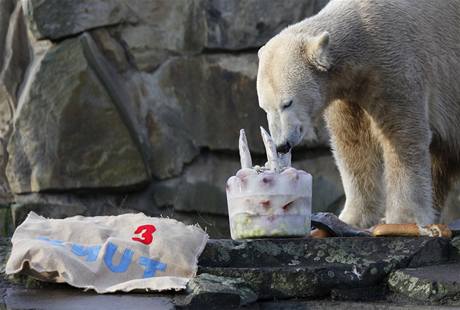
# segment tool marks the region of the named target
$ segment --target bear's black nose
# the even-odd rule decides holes
[[[291,150],[291,146],[289,142],[287,142],[281,145],[278,145],[277,148],[276,147],[278,153],[287,153]]]

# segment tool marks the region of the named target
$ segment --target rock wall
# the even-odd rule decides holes
[[[141,211],[151,215],[174,217],[187,222],[199,222],[214,237],[228,237],[224,183],[239,167],[237,143],[239,128],[245,128],[258,163],[265,162],[258,127],[266,124],[265,115],[258,107],[255,83],[257,68],[257,49],[284,27],[316,13],[328,1],[322,0],[137,0],[0,0],[0,171],[1,229],[21,222],[29,210],[33,210],[46,216],[60,217],[78,214],[91,215]],[[294,154],[295,166],[310,171],[314,176],[314,210],[337,210],[344,197],[340,179],[328,148],[328,138],[323,125],[316,129],[319,139],[307,143]]]

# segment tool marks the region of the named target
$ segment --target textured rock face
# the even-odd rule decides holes
[[[452,247],[447,239],[423,238],[329,238],[325,239],[290,239],[256,240],[240,242],[228,240],[210,240],[208,244],[200,258],[200,272],[225,277],[244,279],[247,285],[257,294],[260,299],[277,298],[310,298],[327,297],[335,290],[366,288],[373,288],[383,290],[383,285],[389,273],[397,269],[407,267],[413,268],[428,265],[445,263],[452,259]],[[450,278],[459,278],[455,276]]]
[[[9,18],[11,14],[14,9],[14,2],[11,0],[3,0],[1,1],[0,2],[0,42],[5,42],[6,37],[9,26]],[[0,67],[2,67],[4,51],[2,46],[2,48],[0,48]]]
[[[5,170],[8,159],[8,154],[6,148],[12,129],[12,121],[16,110],[17,100],[17,94],[29,63],[29,42],[27,36],[27,31],[20,2],[15,4],[13,1],[2,1],[0,4],[0,41],[2,44],[0,48],[0,203],[8,204],[12,199],[11,191],[5,174]]]
[[[4,42],[4,47],[0,48],[0,137],[4,139],[8,136],[13,115],[16,108],[17,94],[29,62],[29,44],[27,36],[27,31],[24,20],[22,8],[19,2],[11,13],[9,20],[6,16],[5,20],[10,21],[2,39],[2,29],[0,29],[0,42]]]
[[[187,58],[172,60],[159,70],[160,87],[168,101],[163,104],[170,104],[173,99],[182,111],[185,128],[198,147],[208,147],[212,150],[237,150],[238,128],[244,126],[251,135],[249,139],[254,143],[258,150],[262,151],[258,130],[260,125],[265,125],[265,116],[257,106],[257,94],[255,90],[255,81],[257,69],[257,58],[254,54],[237,56],[210,56]]]
[[[204,20],[202,11],[199,6],[199,1],[195,0],[184,1],[182,0],[163,0],[157,1],[144,0],[125,2],[138,22],[131,25],[126,25],[114,31],[120,39],[126,46],[131,55],[136,68],[143,71],[151,71],[167,59],[172,54],[184,54],[197,53],[201,51],[203,47],[204,33]]]
[[[204,308],[209,308],[211,304],[215,306],[236,308],[250,304],[257,300],[257,296],[248,286],[244,281],[240,279],[220,277],[209,274],[200,274],[189,282],[187,286],[187,291],[188,295],[183,304],[195,309]]]
[[[245,305],[248,309],[367,309],[449,309],[459,305],[458,262],[445,263],[455,257],[450,255],[452,248],[448,240],[432,238],[359,238],[295,239],[254,240],[247,242],[235,242],[228,240],[209,240],[205,250],[199,259],[198,275],[189,282],[185,291],[147,295],[150,301],[163,301],[162,303],[145,305],[137,300],[136,295],[111,294],[118,306],[125,308],[171,309],[175,307],[187,309],[235,309]],[[26,275],[10,277],[5,276],[4,269],[11,247],[9,239],[0,237],[0,295],[0,306],[17,309],[42,308],[65,308],[76,302],[92,309],[99,303],[105,309],[113,309],[112,299],[65,286],[42,282]],[[58,302],[54,302],[53,296],[58,296]],[[125,297],[131,300],[123,303]],[[425,253],[430,253],[428,260]],[[87,297],[93,302],[88,303]]]
[[[154,156],[152,164],[152,170],[154,175],[162,179],[180,174],[184,164],[190,162],[199,152],[203,148],[221,151],[237,151],[238,132],[240,128],[246,128],[250,135],[249,140],[259,152],[263,150],[258,133],[258,126],[265,124],[265,117],[257,105],[257,96],[255,88],[256,60],[255,55],[243,55],[237,56],[223,55],[176,58],[172,59],[161,66],[146,85],[152,92],[152,104],[147,106],[148,111],[145,118],[150,143],[153,149]]]
[[[114,25],[123,21],[128,15],[128,11],[124,1],[112,0],[68,0],[64,1],[60,0],[24,0],[24,10],[28,20],[29,28],[37,39],[41,39],[45,38],[54,40],[77,34],[84,31],[98,27]]]
[[[316,13],[318,6],[317,1],[292,0],[278,1],[274,1],[269,4],[264,0],[229,1],[225,0],[210,0],[205,1],[207,33],[206,40],[206,47],[211,48],[236,50],[259,47],[284,28],[299,21],[308,16]]]
[[[225,186],[227,178],[238,170],[239,162],[227,157],[217,157],[209,154],[206,156],[202,157],[186,168],[182,176],[158,183],[154,187],[153,196],[157,205],[161,206],[174,205],[176,210],[191,212],[195,211],[223,215],[227,215],[227,206],[225,190]]]
[[[228,237],[228,227],[224,181],[238,169],[238,130],[244,127],[257,164],[264,164],[263,148],[259,134],[259,126],[266,126],[266,116],[258,106],[256,89],[257,49],[284,27],[317,12],[328,1],[310,0],[265,1],[261,0],[161,0],[157,1],[83,0],[0,0],[0,204],[15,204],[10,211],[3,211],[17,223],[31,210],[58,217],[80,213],[87,215],[141,211],[153,215],[173,216],[188,223],[198,222],[218,237]],[[328,149],[327,134],[322,124],[317,124],[318,140],[304,143],[301,151],[296,152],[294,166],[310,171],[314,176],[313,207],[315,211],[336,211],[344,200],[338,173]]]
[[[460,295],[460,277],[457,271],[459,270],[460,264],[456,263],[439,265],[416,268],[409,268],[393,271],[389,277],[388,283],[391,290],[408,298],[418,300],[424,302],[441,302],[445,303],[449,301],[454,301],[454,304],[459,305],[458,299]]]
[[[167,0],[155,1],[141,0],[125,4],[129,9],[128,18],[137,21],[131,25],[122,27],[115,31],[128,48],[138,69],[145,71],[151,71],[168,58],[171,52],[182,55],[195,54],[205,49],[242,50],[260,47],[283,28],[317,12],[324,5],[326,1],[311,1],[298,0],[278,1],[268,4],[263,0],[228,1],[224,0]]]
[[[9,208],[5,207],[0,207],[0,238],[5,237],[11,235],[13,228],[12,216],[10,211]]]
[[[33,66],[34,73],[26,84],[27,93],[22,99],[20,109],[17,113],[14,130],[8,147],[10,158],[7,168],[7,173],[11,188],[15,193],[34,192],[53,189],[112,187],[118,187],[136,184],[147,180],[147,175],[142,158],[119,114],[106,90],[88,64],[85,58],[81,40],[77,38],[66,41],[58,45],[51,46],[44,53],[40,62]]]

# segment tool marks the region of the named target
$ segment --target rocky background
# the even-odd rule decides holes
[[[259,47],[284,27],[316,13],[326,4],[326,0],[23,0],[0,0],[0,199],[0,228],[4,234],[23,220],[30,210],[49,217],[110,214],[140,211],[153,216],[167,216],[206,227],[212,237],[220,238],[229,236],[224,183],[239,167],[237,144],[239,128],[245,128],[257,163],[264,163],[265,159],[258,127],[266,124],[265,114],[258,106],[255,82],[258,62],[256,53]],[[329,150],[327,134],[323,126],[318,126],[318,141],[305,142],[294,154],[295,166],[307,170],[314,176],[313,207],[315,211],[337,211],[345,199],[339,176]]]

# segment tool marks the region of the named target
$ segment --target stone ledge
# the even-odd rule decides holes
[[[394,292],[405,297],[410,298],[424,302],[445,302],[449,301],[450,304],[460,305],[460,263],[447,264],[397,270],[391,273],[388,282],[389,288]]]
[[[218,276],[244,279],[260,299],[281,298],[321,298],[331,295],[331,291],[339,289],[336,293],[345,288],[349,289],[385,285],[386,278],[391,271],[401,268],[423,266],[433,264],[441,264],[450,260],[455,252],[448,239],[435,238],[342,238],[308,239],[265,239],[248,241],[216,240],[210,240],[204,252],[200,258],[200,267],[199,272],[213,274]]]
[[[448,239],[423,237],[415,238],[400,237],[386,238],[363,237],[359,238],[345,238],[333,238],[317,239],[307,238],[261,239],[238,241],[227,239],[210,239],[200,259],[200,266],[215,268],[221,267],[246,268],[265,266],[270,267],[287,267],[314,266],[319,267],[340,264],[368,266],[374,262],[381,261],[385,263],[398,262],[413,267],[427,265],[444,261],[454,254],[455,250]]]
[[[364,309],[372,309],[372,302],[377,302],[381,305],[390,305],[396,309],[405,309],[406,305],[433,304],[456,304],[459,290],[456,279],[460,282],[460,277],[450,271],[460,269],[460,263],[451,264],[457,257],[457,251],[448,239],[436,238],[338,238],[316,239],[265,239],[244,241],[222,240],[210,240],[199,261],[199,275],[191,282],[187,291],[173,294],[149,294],[151,298],[157,299],[166,297],[171,303],[191,309],[204,309],[211,305],[216,309],[225,309],[251,303],[257,299],[256,304],[250,304],[258,309],[287,309],[294,302],[299,309],[311,303],[301,299],[319,299],[329,301],[323,304],[319,302],[318,309],[327,309],[326,305],[355,304],[350,302],[361,301]],[[80,295],[86,298],[88,293],[71,288],[65,285],[47,284],[19,276],[13,282],[3,276],[3,269],[9,250],[9,239],[0,239],[0,293],[12,300],[12,296],[25,296],[28,290],[38,296],[42,290],[43,296],[62,294],[63,298],[73,299]],[[430,285],[438,289],[436,293],[424,289]],[[104,295],[90,294],[99,299],[104,300]],[[5,298],[2,303],[9,302]]]
[[[187,288],[187,296],[184,298],[175,298],[175,304],[179,306],[186,306],[187,308],[208,309],[211,304],[218,307],[225,306],[232,306],[237,307],[249,305],[257,301],[257,296],[242,279],[228,278],[221,277],[208,274],[202,273],[188,283]]]

